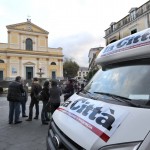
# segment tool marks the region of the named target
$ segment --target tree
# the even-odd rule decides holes
[[[98,68],[92,70],[90,70],[87,76],[87,80],[89,81],[95,74],[98,70]]]
[[[74,61],[73,60],[72,58],[65,58],[63,65],[63,69],[64,77],[67,78],[74,78],[76,76],[79,69],[79,65]]]

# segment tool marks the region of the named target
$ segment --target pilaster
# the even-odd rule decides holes
[[[19,75],[22,76],[22,73],[21,75],[22,71],[22,57],[19,57]]]

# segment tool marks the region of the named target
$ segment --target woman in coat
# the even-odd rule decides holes
[[[61,90],[57,85],[57,81],[52,80],[51,83],[50,94],[50,98],[51,110],[51,114],[53,114],[56,109],[60,106],[60,97],[62,93],[61,94]]]
[[[48,103],[50,95],[49,90],[49,84],[50,86],[49,81],[45,81],[41,92],[42,99],[41,99],[43,103],[43,107],[41,113],[41,120],[43,125],[47,125],[49,123],[46,121],[49,121],[48,114],[45,108],[46,108],[46,104]]]
[[[64,100],[65,102],[68,98],[74,94],[74,89],[73,82],[70,78],[70,80],[68,80],[68,84],[66,85],[65,89],[64,93],[65,91]]]

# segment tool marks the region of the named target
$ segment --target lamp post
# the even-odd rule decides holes
[[[68,80],[67,75],[67,71],[65,71],[65,75],[67,80]]]

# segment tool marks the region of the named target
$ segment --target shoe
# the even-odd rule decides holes
[[[23,115],[22,117],[29,117],[27,115]]]
[[[9,124],[13,124],[13,122],[9,122]]]
[[[42,122],[43,125],[48,125],[48,122]]]
[[[38,117],[36,116],[35,115],[34,119],[38,120]]]
[[[33,120],[29,118],[27,119],[25,120],[27,121],[31,121]]]
[[[16,121],[15,124],[23,123],[22,122],[22,121]]]

